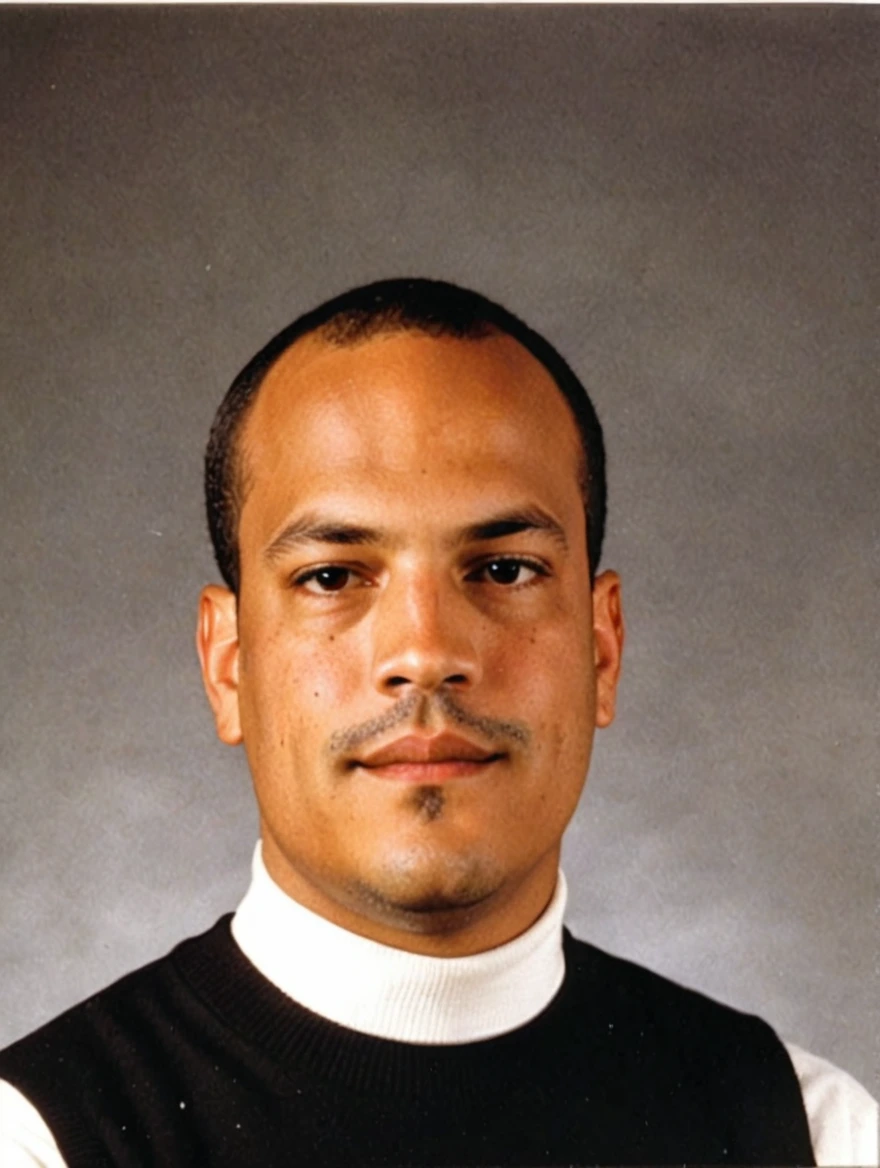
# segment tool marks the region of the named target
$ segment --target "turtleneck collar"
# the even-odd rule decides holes
[[[518,1028],[537,1016],[556,995],[565,974],[561,932],[568,888],[561,870],[552,900],[543,914],[526,932],[500,947],[472,956],[448,958],[421,955],[386,946],[347,931],[293,901],[268,875],[258,842],[254,855],[251,884],[233,919],[232,932],[237,945],[258,971],[281,991],[311,1011],[350,1029],[385,1039],[422,1044],[459,1044],[488,1039]]]

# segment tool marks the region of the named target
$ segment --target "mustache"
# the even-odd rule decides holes
[[[333,732],[328,742],[328,749],[332,755],[348,754],[408,722],[423,724],[429,721],[434,708],[448,721],[475,731],[487,744],[498,745],[509,743],[527,745],[531,738],[531,732],[525,724],[517,721],[492,718],[471,713],[458,705],[450,694],[438,690],[430,695],[412,691],[387,712],[358,725]]]

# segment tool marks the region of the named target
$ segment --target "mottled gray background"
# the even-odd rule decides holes
[[[862,8],[562,8],[3,9],[0,13],[2,234],[2,524],[0,677],[2,1033],[8,1040],[234,906],[245,884],[256,823],[243,757],[215,743],[192,646],[196,592],[213,571],[200,505],[201,452],[213,411],[232,375],[268,336],[302,310],[355,283],[396,273],[456,279],[499,298],[551,336],[591,385],[608,433],[612,509],[607,561],[623,573],[630,632],[619,721],[601,740],[583,807],[567,841],[572,924],[582,935],[770,1019],[785,1036],[841,1063],[878,1092],[878,554],[877,232],[878,10]]]

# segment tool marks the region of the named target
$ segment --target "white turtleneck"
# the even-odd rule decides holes
[[[561,940],[567,889],[561,873],[549,907],[532,927],[514,940],[492,950],[461,958],[432,957],[392,948],[354,934],[309,911],[286,895],[268,875],[258,845],[253,859],[252,882],[232,922],[232,935],[245,955],[278,989],[315,1013],[348,1028],[382,1038],[421,1044],[458,1044],[493,1037],[526,1024],[548,1005],[561,985],[565,971]]]
[[[540,1013],[559,990],[564,974],[562,927],[567,888],[561,872],[551,904],[531,928],[511,942],[483,953],[461,958],[442,958],[413,954],[379,944],[342,929],[291,900],[268,875],[258,844],[253,859],[252,882],[232,921],[233,938],[257,970],[284,993],[312,1011],[346,1027],[383,1038],[412,1043],[455,1044],[489,1038],[520,1027]],[[829,1063],[787,1043],[802,1090],[817,1166],[878,1165],[877,1103],[853,1078]],[[33,1105],[10,1084],[0,1081],[0,1164],[5,1168],[67,1168],[49,1129]]]

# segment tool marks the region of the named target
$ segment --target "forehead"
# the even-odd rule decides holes
[[[520,344],[504,334],[471,340],[395,331],[347,347],[329,344],[313,334],[300,340],[279,359],[267,374],[245,423],[240,445],[245,493],[242,523],[249,509],[285,511],[320,494],[360,491],[359,505],[366,507],[374,496],[386,506],[403,494],[416,499],[419,484],[425,492],[439,487],[453,495],[512,488],[519,479],[525,491],[558,478],[558,486],[578,488],[581,457],[578,431],[567,403],[547,370]]]

